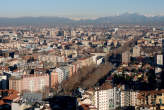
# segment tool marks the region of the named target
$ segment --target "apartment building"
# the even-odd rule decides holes
[[[12,76],[9,80],[9,89],[12,89],[17,91],[21,93],[25,91],[35,92],[42,91],[42,89],[46,88],[44,87],[49,87],[49,75],[47,74],[32,74],[30,75],[16,76]]]
[[[121,101],[121,107],[135,106],[137,105],[137,100],[138,92],[136,91],[121,91],[121,97],[120,95]]]
[[[139,57],[140,55],[141,50],[139,46],[135,46],[134,48],[133,46],[133,55],[131,56],[135,57]]]

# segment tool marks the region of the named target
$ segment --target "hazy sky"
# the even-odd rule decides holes
[[[57,16],[72,17],[76,18],[81,17],[86,17],[92,18],[96,17],[105,16],[115,15],[127,12],[134,13],[138,13],[148,15],[164,15],[164,0],[0,0],[0,17],[13,17],[32,16]]]

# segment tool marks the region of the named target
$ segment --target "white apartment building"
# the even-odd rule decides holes
[[[101,89],[96,91],[95,94],[95,106],[97,109],[98,110],[114,110],[118,107],[120,106],[120,89],[119,89],[116,87],[108,86],[110,87],[108,87],[105,89]]]
[[[55,71],[58,75],[58,83],[60,84],[65,78],[65,74],[60,68],[56,68]]]
[[[131,106],[130,105],[130,91],[121,91],[121,107]]]
[[[109,110],[113,110],[120,106],[120,89],[119,89],[116,87],[115,87],[109,90]]]
[[[138,105],[137,104],[137,98],[138,92],[134,91],[121,91],[121,107],[134,106]]]
[[[163,55],[157,55],[156,57],[156,61],[157,65],[161,65],[162,67],[163,63]]]
[[[137,97],[139,93],[136,91],[131,91],[130,94],[130,106],[136,106],[137,104]]]
[[[110,89],[106,89],[108,90],[99,90],[95,92],[95,106],[97,109],[98,110],[109,110],[109,101],[110,93]]]

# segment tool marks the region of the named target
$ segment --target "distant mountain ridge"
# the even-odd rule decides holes
[[[10,24],[14,25],[15,24],[21,25],[26,24],[50,24],[54,23],[52,24],[61,23],[71,23],[74,21],[72,20],[67,18],[61,17],[27,17],[13,18],[8,18],[2,17],[4,18],[0,18],[0,24],[5,25],[6,23],[6,25]]]
[[[161,16],[147,17],[146,16],[135,13],[131,14],[127,13],[116,16],[102,17],[92,20],[93,19],[81,20],[74,20],[64,17],[26,17],[14,18],[10,18],[0,17],[0,25],[17,25],[34,24],[63,24],[86,23],[104,23],[121,24],[163,24],[164,26],[164,16]]]
[[[126,13],[118,16],[103,17],[96,19],[97,22],[106,23],[122,24],[164,24],[164,16],[158,16],[150,17],[146,17],[146,16],[135,13],[132,14]]]

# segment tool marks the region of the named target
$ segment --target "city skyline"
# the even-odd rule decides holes
[[[150,1],[144,0],[123,0],[125,1],[119,0],[89,0],[91,1],[83,0],[84,1],[76,0],[68,0],[70,1],[64,0],[37,0],[34,1],[30,0],[27,1],[23,0],[2,0],[0,6],[0,13],[1,13],[0,17],[12,17],[10,18],[17,17],[23,17],[30,16],[34,17],[43,16],[50,16],[67,17],[75,19],[84,18],[94,19],[94,18],[106,16],[112,16],[119,15],[125,13],[138,13],[143,15],[150,16],[164,15],[164,12],[161,10],[164,10],[164,9],[162,5],[164,2],[163,0],[153,1],[155,0],[148,0]]]

